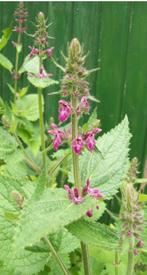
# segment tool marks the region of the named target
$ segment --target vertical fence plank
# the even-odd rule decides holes
[[[147,108],[147,63],[145,59],[147,50],[146,51],[147,39],[147,7],[146,3],[134,3],[132,14],[132,21],[130,25],[129,41],[127,59],[126,73],[126,77],[124,82],[122,102],[122,108],[121,113],[122,117],[126,112],[129,118],[131,130],[133,135],[131,146],[132,150],[132,156],[137,156],[140,162],[143,156],[145,140],[146,130]]]
[[[100,105],[100,109],[99,113],[101,118],[102,123],[102,127],[105,131],[109,129],[115,125],[118,121],[118,117],[120,106],[120,102],[122,81],[122,77],[124,73],[126,52],[127,46],[128,35],[129,13],[129,3],[103,3],[102,8],[101,36],[100,46],[99,53],[99,60],[100,70],[97,78],[96,95],[101,101]]]
[[[76,2],[74,5],[73,29],[73,36],[78,38],[83,45],[84,47],[84,52],[88,54],[86,62],[86,66],[90,69],[99,67],[98,66],[98,52],[100,36],[101,13],[101,9],[102,3],[95,2],[91,3],[87,2],[81,3],[83,2]],[[94,72],[89,78],[91,90],[91,93],[95,94],[95,83],[97,72]]]

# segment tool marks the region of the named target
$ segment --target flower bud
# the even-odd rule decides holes
[[[69,47],[69,55],[72,61],[77,61],[77,60],[81,54],[82,50],[81,52],[81,46],[79,40],[76,38],[72,39],[72,40]]]
[[[89,209],[86,213],[86,214],[88,217],[92,217],[93,215],[93,209]]]
[[[20,208],[24,207],[23,206],[24,201],[24,197],[18,192],[16,191],[12,191],[11,193],[12,197]]]

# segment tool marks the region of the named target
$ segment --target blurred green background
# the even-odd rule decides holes
[[[84,44],[85,52],[89,52],[86,64],[88,68],[100,67],[99,71],[93,74],[90,78],[91,93],[101,101],[98,105],[98,115],[101,120],[103,132],[105,132],[116,125],[127,114],[129,118],[131,132],[133,136],[131,142],[131,156],[137,156],[140,163],[140,169],[147,177],[147,168],[145,168],[145,161],[147,154],[147,3],[143,2],[24,2],[27,8],[29,13],[27,25],[28,25],[28,34],[34,31],[33,23],[36,15],[39,11],[43,11],[52,25],[49,29],[49,35],[54,37],[54,40],[50,40],[50,46],[54,46],[54,56],[59,63],[64,64],[60,51],[66,52],[67,43],[75,36]],[[0,2],[0,30],[14,24],[13,14],[18,2]],[[58,96],[49,96],[49,88],[45,94],[45,115],[47,120],[51,116],[57,117],[57,107]],[[4,99],[8,100],[10,96],[7,86],[7,82],[11,81],[9,74],[5,71],[1,69],[0,74],[0,94]],[[15,51],[12,46],[12,40],[16,40],[14,33],[3,53],[14,61],[14,57]],[[51,62],[48,66],[48,71],[53,73],[54,78],[58,79],[63,75]],[[24,36],[24,47],[23,52],[24,56],[29,53],[28,45],[34,45],[31,37]],[[52,90],[58,89],[55,86]],[[29,91],[32,92],[32,86]],[[25,76],[23,81],[25,84]]]

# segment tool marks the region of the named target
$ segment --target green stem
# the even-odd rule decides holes
[[[76,111],[77,107],[78,101],[76,96],[72,95],[71,99],[72,103],[72,108],[73,112],[72,117],[72,140],[76,138],[78,135],[78,120]],[[75,187],[77,187],[79,191],[80,194],[81,192],[81,182],[80,175],[79,160],[79,156],[72,151],[73,167],[74,177]],[[88,247],[82,242],[81,241],[82,259],[83,257],[84,273],[86,275],[90,275],[89,257],[88,254]]]
[[[57,253],[49,239],[46,237],[43,238],[44,240],[47,244],[53,256],[56,260],[60,267],[63,272],[63,274],[68,275],[69,275],[69,273],[64,264],[62,260],[58,254]]]
[[[14,87],[14,103],[16,102],[18,89],[18,72],[19,60],[19,56],[20,52],[17,50],[17,46],[16,45],[16,49],[15,64],[15,69],[14,73],[15,72]],[[21,33],[18,34],[17,44],[18,46],[21,42]],[[19,24],[19,27],[21,27],[21,24]]]
[[[45,144],[44,127],[45,129],[44,125],[43,112],[43,107],[42,109],[43,104],[42,99],[42,89],[38,88],[38,100],[39,116],[40,130],[41,144],[42,156],[43,166],[45,177],[46,175],[46,157]]]
[[[80,176],[79,165],[79,156],[72,151],[73,166],[74,178],[75,185],[78,189],[80,193],[81,190]],[[72,140],[76,138],[78,135],[78,121],[76,112],[77,104],[77,100],[76,96],[73,96],[72,94],[72,106],[73,110],[72,119]]]
[[[132,236],[130,242],[130,244],[128,254],[128,259],[127,270],[126,275],[133,275],[134,273],[134,250],[133,252],[134,248],[134,236]]]
[[[86,275],[90,275],[91,274],[90,269],[89,259],[88,250],[87,246],[82,242],[81,243],[82,254],[84,269],[84,274]]]

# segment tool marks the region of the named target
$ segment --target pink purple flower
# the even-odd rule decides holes
[[[144,242],[141,240],[139,240],[137,244],[137,248],[138,247],[142,248],[144,246]]]
[[[93,151],[96,143],[93,132],[92,134],[89,133],[86,138],[85,141],[86,146],[87,148],[90,152]]]
[[[52,123],[51,125],[51,129],[49,131],[48,129],[48,134],[53,135],[54,137],[53,142],[53,146],[54,150],[58,150],[58,148],[62,143],[65,138],[66,138],[66,133],[65,135],[64,131],[60,130],[56,124]]]
[[[88,150],[91,152],[94,150],[96,142],[95,139],[96,134],[97,134],[102,131],[101,130],[100,128],[95,128],[91,131],[90,131],[83,135],[83,138],[85,142],[85,144]]]
[[[86,213],[86,214],[88,217],[92,217],[93,215],[93,209],[89,209]]]
[[[84,144],[83,140],[81,136],[76,137],[78,138],[73,139],[72,144],[72,148],[75,154],[81,154],[82,151],[84,147]]]
[[[29,47],[31,51],[29,55],[30,59],[31,58],[39,54],[39,49],[29,46]]]
[[[85,145],[89,151],[92,152],[94,150],[96,142],[95,139],[96,134],[100,132],[102,130],[99,128],[95,128],[91,131],[87,132],[88,133],[81,135],[83,136],[79,136],[74,139],[73,139],[72,143],[72,147],[73,151],[77,154],[81,154],[81,153]]]
[[[64,189],[67,191],[69,198],[73,203],[78,204],[82,203],[83,202],[83,198],[79,195],[79,192],[77,188],[75,188],[71,189],[68,185],[64,185]]]
[[[15,26],[13,30],[15,32],[20,33],[24,33],[26,31],[26,27],[21,27]]]
[[[90,106],[88,100],[86,96],[83,96],[81,99],[80,103],[77,109],[77,112],[78,116],[81,112],[88,113],[89,112]]]
[[[137,249],[133,249],[135,250],[133,252],[136,257],[139,253]]]
[[[21,17],[23,18],[19,17],[21,18],[16,18],[15,21],[21,24],[25,22],[26,20],[26,18]]]
[[[132,231],[129,230],[127,234],[128,237],[132,237],[133,234]]]
[[[83,195],[89,194],[90,196],[96,199],[101,199],[103,197],[102,194],[98,188],[94,188],[90,187],[90,181],[88,178],[85,186],[83,189]]]
[[[47,56],[47,57],[51,58],[53,53],[53,49],[55,48],[52,47],[47,49],[46,48],[45,52]]]
[[[46,72],[43,66],[40,68],[39,74],[38,72],[37,77],[41,78],[41,79],[50,77],[53,75],[50,73],[46,73]]]
[[[99,189],[93,188],[90,187],[90,183],[89,179],[88,179],[85,186],[83,188],[81,194],[79,194],[79,190],[75,187],[76,188],[71,188],[67,185],[68,184],[64,185],[64,189],[66,190],[68,194],[68,198],[75,204],[79,204],[83,202],[84,201],[84,197],[89,194],[92,198],[99,199],[103,198],[102,197],[102,195]],[[86,213],[86,214],[88,217],[92,217],[93,215],[93,209],[88,209]],[[99,209],[99,207],[97,204],[96,209]]]
[[[66,101],[64,100],[60,100],[59,103],[59,120],[62,122],[66,121],[69,117],[71,115],[72,111],[70,104]]]
[[[40,78],[46,78],[47,76],[47,74],[44,69],[42,65],[42,67],[40,69],[38,76]]]

